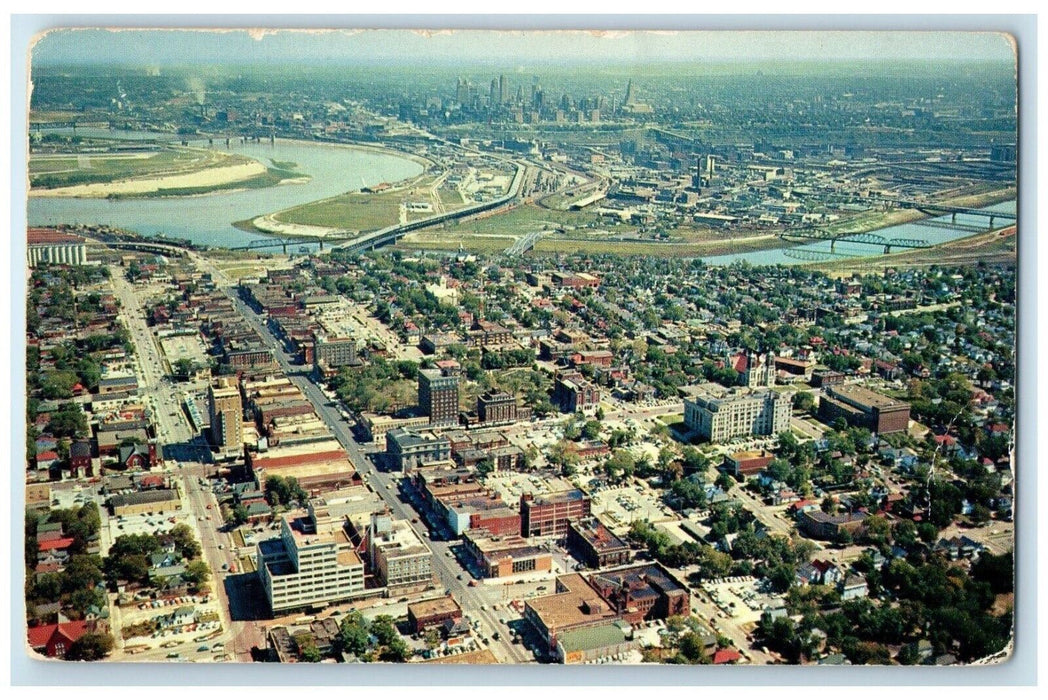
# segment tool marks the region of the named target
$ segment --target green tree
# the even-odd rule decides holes
[[[189,562],[186,566],[185,572],[182,577],[192,585],[197,586],[207,582],[210,576],[210,570],[207,564],[200,559]]]
[[[680,638],[679,645],[679,651],[691,664],[702,664],[709,663],[709,658],[704,645],[700,636],[693,631],[689,631]]]
[[[236,526],[242,525],[248,521],[249,516],[247,508],[242,504],[238,503],[231,509],[229,519],[232,524]]]
[[[299,656],[302,661],[308,663],[317,663],[321,661],[322,657],[316,643],[311,639],[301,647]]]
[[[587,440],[595,440],[599,437],[601,429],[601,422],[598,420],[588,420],[582,427],[581,435]]]
[[[793,396],[792,403],[793,408],[796,410],[807,413],[811,413],[815,407],[815,398],[811,392],[801,391]]]
[[[173,365],[172,369],[175,376],[179,378],[186,379],[196,370],[196,364],[191,359],[185,358],[179,358]]]
[[[1014,590],[1014,559],[1011,551],[1000,555],[993,555],[989,553],[982,553],[971,568],[971,576],[976,581],[988,583],[995,594],[1009,593]]]
[[[78,405],[71,403],[63,403],[54,411],[50,415],[48,430],[57,437],[82,437],[87,435],[87,422],[85,414]]]
[[[364,655],[369,649],[369,624],[362,614],[357,611],[352,611],[345,616],[340,624],[339,637],[342,648],[350,653],[360,657]]]
[[[68,660],[93,661],[101,660],[111,652],[114,646],[114,640],[111,635],[103,633],[86,633],[71,644],[64,658]]]
[[[479,476],[486,476],[495,471],[495,461],[489,456],[488,456],[476,465],[476,469]]]

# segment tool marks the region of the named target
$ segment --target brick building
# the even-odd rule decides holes
[[[475,562],[483,578],[498,578],[533,572],[549,572],[552,568],[552,556],[550,552],[530,544],[518,534],[510,534],[496,535],[485,529],[471,529],[463,533],[463,541],[465,550]]]
[[[862,524],[868,515],[862,512],[852,513],[844,513],[831,515],[817,509],[801,511],[797,517],[798,530],[805,535],[814,539],[831,540],[838,536],[840,532],[845,531],[853,534]]]
[[[517,404],[514,396],[505,392],[500,392],[492,390],[488,390],[477,398],[477,411],[480,422],[486,424],[514,423],[517,419]]]
[[[765,469],[775,458],[774,454],[765,450],[757,451],[741,451],[726,455],[721,470],[736,477],[753,475]]]
[[[556,405],[565,413],[574,413],[597,407],[602,396],[599,387],[584,378],[580,373],[573,372],[560,375],[555,379],[552,402]]]
[[[458,424],[459,404],[459,380],[458,376],[439,369],[419,369],[418,374],[418,402],[421,412],[425,415],[429,416],[431,425],[454,425]]]
[[[812,371],[810,382],[813,387],[818,388],[823,388],[841,384],[844,382],[845,376],[843,373],[824,367],[817,367]]]
[[[451,595],[445,597],[422,601],[408,605],[408,626],[417,633],[421,633],[431,627],[441,626],[449,620],[456,623],[462,620],[463,614],[461,608]]]
[[[627,564],[632,561],[632,551],[627,543],[612,533],[595,517],[576,521],[568,521],[567,546],[577,558],[591,568],[599,569]]]
[[[569,521],[582,519],[591,515],[591,500],[581,491],[576,489],[537,497],[530,494],[522,494],[520,498],[521,535],[525,537],[536,536],[554,536],[561,539],[567,535]]]
[[[852,426],[867,428],[877,434],[903,432],[908,429],[910,405],[905,402],[889,397],[856,385],[828,387],[821,398],[818,411],[818,418],[827,423],[831,423],[842,416]]]
[[[589,577],[589,582],[623,619],[632,624],[647,620],[662,619],[672,616],[688,617],[690,613],[690,590],[658,563],[642,565],[595,574]]]

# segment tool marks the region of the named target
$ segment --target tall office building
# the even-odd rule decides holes
[[[446,370],[434,369],[421,369],[418,373],[418,401],[421,411],[430,418],[430,425],[454,425],[458,423],[459,403],[459,387],[458,378]]]
[[[504,104],[508,101],[508,85],[505,74],[501,74],[498,79],[499,91],[499,103]]]
[[[294,610],[317,609],[333,603],[350,599],[365,592],[365,566],[341,525],[340,521],[322,522],[314,512],[296,511],[282,517],[279,537],[258,541],[257,546],[257,575],[267,598],[271,612],[275,615]]]
[[[712,442],[722,442],[737,437],[762,436],[775,435],[789,428],[792,394],[775,392],[769,389],[748,389],[738,388],[727,390],[717,385],[707,384],[704,390],[693,398],[686,398],[684,418],[687,429],[694,430],[701,437]]]
[[[627,85],[623,106],[628,106],[634,104],[636,101],[635,96],[633,90],[632,80],[630,78]]]
[[[239,454],[243,448],[242,403],[238,384],[235,377],[220,377],[208,387],[211,441],[220,454]]]

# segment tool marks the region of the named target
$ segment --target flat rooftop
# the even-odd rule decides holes
[[[872,408],[876,408],[880,410],[897,409],[908,407],[907,403],[873,391],[857,385],[842,385],[827,388],[826,392],[830,396],[838,396]]]
[[[588,543],[598,552],[604,552],[630,548],[626,542],[611,532],[596,518],[570,523]]]
[[[451,595],[444,597],[412,603],[408,605],[408,612],[417,619],[421,619],[435,615],[454,613],[461,615],[461,608]]]
[[[557,587],[560,592],[551,595],[529,600],[526,604],[542,622],[548,630],[552,630],[615,619],[617,615],[590,584],[580,574],[568,574],[557,578]]]

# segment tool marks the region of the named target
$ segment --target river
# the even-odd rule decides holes
[[[272,160],[296,162],[297,171],[311,176],[310,182],[187,197],[127,199],[86,199],[47,197],[29,197],[28,220],[30,225],[99,224],[134,231],[146,236],[161,234],[187,239],[197,244],[226,247],[242,246],[256,240],[271,240],[265,236],[238,230],[232,223],[359,189],[365,185],[397,181],[420,175],[423,166],[408,158],[387,153],[329,144],[279,140],[274,144],[233,142],[227,149],[223,139],[215,137],[213,149],[250,156],[270,166]],[[793,247],[708,257],[703,261],[719,266],[744,261],[757,265],[809,263],[813,254],[830,260],[830,242],[821,241]],[[949,215],[890,227],[871,232],[885,239],[919,239],[935,245],[973,235],[974,231],[942,227],[952,221]],[[180,138],[171,134],[79,128],[76,135],[139,140],[175,141]],[[882,255],[883,246],[840,241],[834,247],[835,254],[853,257]],[[962,225],[987,227],[986,217],[958,215],[955,222]],[[985,207],[985,211],[1016,213],[1016,200]],[[208,147],[207,141],[196,138],[189,145]],[[300,246],[313,251],[318,245],[302,242]],[[68,129],[55,129],[53,133],[74,133]]]
[[[825,260],[835,259],[830,253],[830,241],[819,241],[793,247],[707,257],[703,261],[713,265],[727,265],[741,260],[756,265],[788,265],[812,262],[812,259],[800,259],[791,255],[805,256],[811,254]],[[975,231],[965,229],[949,228],[944,227],[952,223],[951,214],[875,230],[870,233],[887,240],[898,239],[924,240],[932,246],[974,235]],[[843,241],[838,241],[833,249],[837,256],[866,257],[881,255],[884,251],[883,246]],[[988,219],[984,216],[957,214],[956,224],[967,226],[976,226],[986,230]],[[1011,200],[982,208],[979,210],[1016,214],[1016,200]],[[1000,219],[994,222],[994,228],[1000,228],[1009,224],[1009,220]],[[893,248],[891,252],[900,252],[906,248]]]
[[[145,236],[164,235],[191,240],[194,244],[228,247],[240,246],[268,237],[239,230],[232,223],[384,182],[395,182],[416,176],[422,172],[422,166],[411,159],[388,153],[329,144],[316,144],[278,139],[272,146],[265,139],[260,143],[232,143],[227,149],[223,139],[215,138],[213,149],[252,157],[271,167],[272,160],[296,163],[296,171],[311,176],[310,182],[255,189],[219,192],[191,197],[104,199],[45,197],[29,197],[28,219],[29,225],[42,226],[69,223],[99,224],[134,231]],[[139,140],[147,138],[170,141],[178,138],[168,134],[152,134],[79,128],[76,135]],[[208,147],[207,141],[190,140],[190,145]]]

